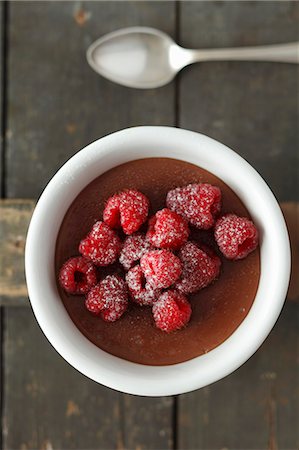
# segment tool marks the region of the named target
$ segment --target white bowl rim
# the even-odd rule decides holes
[[[48,340],[61,356],[84,375],[108,387],[127,393],[146,396],[176,395],[206,386],[230,374],[244,363],[258,349],[269,333],[281,312],[288,286],[290,273],[290,248],[287,230],[284,219],[276,199],[263,179],[245,160],[232,150],[215,140],[202,134],[178,128],[161,126],[143,126],[124,129],[99,139],[78,152],[62,166],[46,187],[37,204],[31,220],[26,241],[25,264],[28,291],[33,311],[40,326]],[[99,349],[81,334],[71,320],[63,306],[56,287],[54,271],[54,252],[57,234],[63,217],[71,202],[90,181],[110,168],[131,160],[149,157],[167,157],[184,160],[200,166],[213,173],[229,185],[243,201],[261,231],[261,272],[258,290],[252,307],[243,321],[233,334],[219,346],[206,354],[182,363],[166,366],[149,366],[137,364],[115,357]]]

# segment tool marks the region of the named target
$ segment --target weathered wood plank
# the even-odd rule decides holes
[[[298,66],[290,64],[243,62],[212,62],[194,65],[182,71],[181,78],[179,102],[180,106],[180,126],[202,132],[223,142],[245,157],[262,175],[274,191],[280,201],[296,200],[298,188],[296,183],[298,171],[298,123],[299,119],[298,104]],[[299,39],[299,3],[290,1],[282,2],[232,2],[228,1],[216,2],[185,2],[181,2],[180,45],[196,48],[270,44],[280,42],[295,41]]]
[[[120,393],[104,388],[88,379],[69,366],[54,350],[41,332],[31,311],[27,308],[19,308],[7,308],[5,312],[5,345],[4,349],[5,363],[4,424],[4,449],[93,449],[97,448],[106,449],[121,448],[122,437],[121,428]]]
[[[299,314],[299,304],[287,303],[279,320],[269,337],[259,350],[249,361],[233,374],[218,382],[201,390],[179,397],[179,449],[207,449],[211,450],[225,448],[239,450],[265,450],[286,449],[293,450],[298,447],[299,438],[297,425],[299,411],[298,406],[298,339],[297,334]]]
[[[170,425],[172,420],[172,398],[146,398],[123,395],[92,382],[72,368],[58,355],[42,334],[30,309],[19,306],[19,308],[5,308],[4,355],[5,359],[4,428],[4,449],[8,450],[22,448],[30,450],[38,448],[67,449],[132,449],[172,449],[172,430]],[[26,411],[26,419],[24,422],[24,411]]]
[[[4,85],[3,86],[4,78],[4,71],[5,67],[4,62],[4,57],[3,53],[4,49],[4,4],[0,2],[0,34],[1,38],[0,59],[0,184],[1,198],[3,195],[3,158],[3,146],[4,138],[3,133],[4,135],[3,124],[3,112],[4,108],[3,101],[4,101],[3,97],[3,93]]]
[[[0,205],[0,295],[1,304],[17,304],[28,303],[27,292],[24,269],[24,257],[25,243],[27,231],[35,203],[33,200],[1,200]]]
[[[91,42],[100,36],[115,29],[137,24],[158,27],[173,36],[175,27],[175,10],[173,2],[71,2],[23,2],[10,4],[9,55],[8,126],[7,161],[7,197],[19,197],[36,198],[54,173],[66,160],[81,148],[97,138],[121,128],[143,124],[174,124],[174,83],[160,89],[141,91],[122,87],[108,81],[96,74],[87,64],[85,54],[87,48]]]
[[[287,224],[291,245],[291,257],[292,261],[291,274],[291,278],[288,293],[288,299],[293,300],[299,299],[299,275],[298,277],[299,269],[299,202],[286,202],[281,204],[282,210]]]
[[[172,413],[173,399],[170,397],[158,398],[147,398],[127,395],[122,397],[122,406],[124,425],[124,434],[123,441],[125,449],[148,450],[164,450],[173,448],[173,431],[170,425],[172,422]]]
[[[35,204],[35,200],[11,199],[0,200],[0,304],[8,306],[28,304],[26,283],[24,273],[24,259],[25,241],[28,227]],[[299,301],[299,287],[297,274],[299,270],[299,238],[298,234],[299,212],[299,202],[282,202],[281,207],[286,219],[291,241],[293,267],[288,299]]]

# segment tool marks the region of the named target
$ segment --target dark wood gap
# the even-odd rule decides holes
[[[178,411],[179,404],[178,400],[178,396],[174,396],[173,399],[173,410],[172,421],[172,425],[173,433],[172,431],[173,446],[173,450],[179,450],[179,445],[178,447],[179,439],[179,430]]]
[[[6,163],[5,159],[6,153],[6,140],[7,110],[7,98],[8,76],[7,71],[8,63],[7,65],[8,57],[8,31],[9,9],[9,2],[6,1],[1,4],[2,9],[1,26],[1,38],[2,42],[1,47],[1,61],[2,65],[1,72],[1,92],[2,96],[1,107],[1,157],[0,169],[1,167],[0,180],[1,184],[0,186],[1,194],[1,198],[6,198],[6,170],[5,172]]]
[[[119,393],[119,401],[118,399],[119,407],[120,422],[119,427],[119,435],[117,438],[117,443],[120,449],[125,448],[126,446],[126,429],[125,408],[125,396],[129,394]]]
[[[180,83],[181,79],[180,77],[180,73],[176,76],[175,81],[175,85],[174,106],[175,122],[175,126],[178,127],[180,126],[180,101],[179,103],[180,95]],[[181,8],[180,1],[176,1],[175,4],[175,40],[178,45],[180,45],[180,16]]]

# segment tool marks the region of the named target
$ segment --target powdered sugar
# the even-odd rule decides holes
[[[191,184],[184,187],[179,187],[168,192],[166,201],[167,207],[181,215],[193,225],[202,229],[210,229],[214,224],[216,215],[220,212],[221,206],[221,192],[219,188],[206,183],[200,184]]]
[[[144,194],[136,190],[126,190],[108,199],[103,215],[104,221],[113,228],[121,226],[123,230],[126,234],[130,235],[139,230],[142,224],[147,220],[149,205],[149,201]]]
[[[202,183],[174,189],[168,193],[166,202],[168,207],[158,211],[148,222],[147,234],[135,232],[147,221],[149,205],[149,201],[145,195],[136,190],[126,190],[109,198],[106,205],[103,216],[105,222],[99,221],[95,223],[90,232],[80,243],[79,250],[84,257],[73,258],[63,265],[60,272],[60,283],[67,292],[86,294],[86,308],[109,322],[113,322],[121,317],[128,307],[129,295],[132,301],[142,306],[152,306],[153,315],[157,327],[166,332],[177,330],[188,324],[191,314],[191,307],[185,295],[194,293],[206,287],[219,276],[221,261],[213,250],[196,242],[188,241],[189,235],[188,221],[200,229],[208,229],[214,226],[216,216],[220,213],[221,203],[221,192],[218,187]],[[248,255],[258,244],[258,234],[254,225],[249,219],[231,214],[227,214],[219,219],[215,226],[215,238],[222,253],[229,259],[239,259]],[[92,262],[98,266],[107,266],[116,262],[118,258],[124,269],[120,269],[119,265],[112,266],[113,275],[109,275],[97,284],[97,272]],[[121,228],[128,235],[123,242],[112,228]],[[126,277],[125,281],[116,272]],[[206,233],[199,231],[200,236]]]
[[[138,262],[143,255],[151,248],[151,244],[146,239],[144,234],[139,233],[126,237],[119,259],[120,263],[121,263],[125,270],[129,270],[134,264]]]
[[[127,308],[128,304],[128,296],[126,284],[121,278],[115,275],[109,275],[99,283],[92,289],[91,289],[86,298],[86,306],[89,311],[95,314],[100,314],[102,318],[106,321],[112,322],[120,318]]]
[[[170,290],[163,293],[159,298],[154,304],[152,309],[155,322],[157,327],[162,330],[169,333],[169,332],[177,330],[185,326],[189,321],[192,313],[191,306],[186,297],[174,290]]]
[[[233,214],[228,214],[217,220],[214,233],[216,241],[222,253],[229,259],[233,259],[235,260],[244,258],[258,246],[258,232],[252,221],[245,217],[240,217]]]
[[[120,252],[121,248],[121,242],[119,238],[115,232],[107,225],[103,222],[99,221],[94,224],[94,225],[91,231],[87,236],[87,237],[80,242],[79,249],[80,253],[91,260],[95,264],[99,266],[106,266],[115,262]]]
[[[95,285],[97,281],[97,277],[96,270],[92,262],[83,257],[74,257],[65,262],[60,271],[59,277],[59,281],[61,286],[64,290],[70,294],[76,295],[80,295],[85,294]]]
[[[172,249],[176,249],[180,248],[183,243],[187,241],[189,234],[189,228],[187,222],[183,218],[173,211],[169,209],[165,208],[156,213],[149,221],[149,228],[146,236],[153,246],[160,248]]]
[[[119,228],[121,227],[120,216],[120,210],[119,212],[120,204],[120,196],[118,195],[113,195],[115,196],[110,197],[107,202],[105,208],[103,212],[103,218],[104,222],[112,228]]]
[[[141,266],[137,265],[130,270],[126,275],[126,280],[132,300],[140,305],[145,306],[149,306],[153,304],[157,299],[161,293],[161,289],[154,289],[151,284],[147,283],[144,276]]]
[[[155,288],[167,288],[174,284],[181,274],[182,270],[182,265],[180,259],[168,250],[154,250],[145,254],[141,259],[140,264],[146,279],[148,283],[152,285]]]
[[[177,289],[185,294],[192,294],[209,285],[219,274],[221,262],[219,258],[210,250],[207,252],[200,248],[199,248],[197,244],[189,241],[180,249],[179,256],[183,264],[183,268],[181,277],[175,285]]]

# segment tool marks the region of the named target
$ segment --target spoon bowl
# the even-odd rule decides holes
[[[161,31],[146,27],[132,27],[115,31],[104,36],[96,41],[88,48],[87,55],[87,59],[91,67],[101,75],[115,82],[129,87],[140,88],[153,88],[165,85],[171,81],[175,76],[177,72],[176,68],[172,66],[169,55],[174,53],[176,48],[180,49],[169,36]]]
[[[87,59],[89,64],[97,73],[114,82],[128,87],[146,89],[160,87],[172,81],[178,71],[191,63],[218,60],[245,60],[299,63],[299,42],[276,45],[249,47],[193,50],[180,47],[166,34],[159,30],[147,27],[131,27],[118,30],[108,34],[95,41],[87,50]]]

